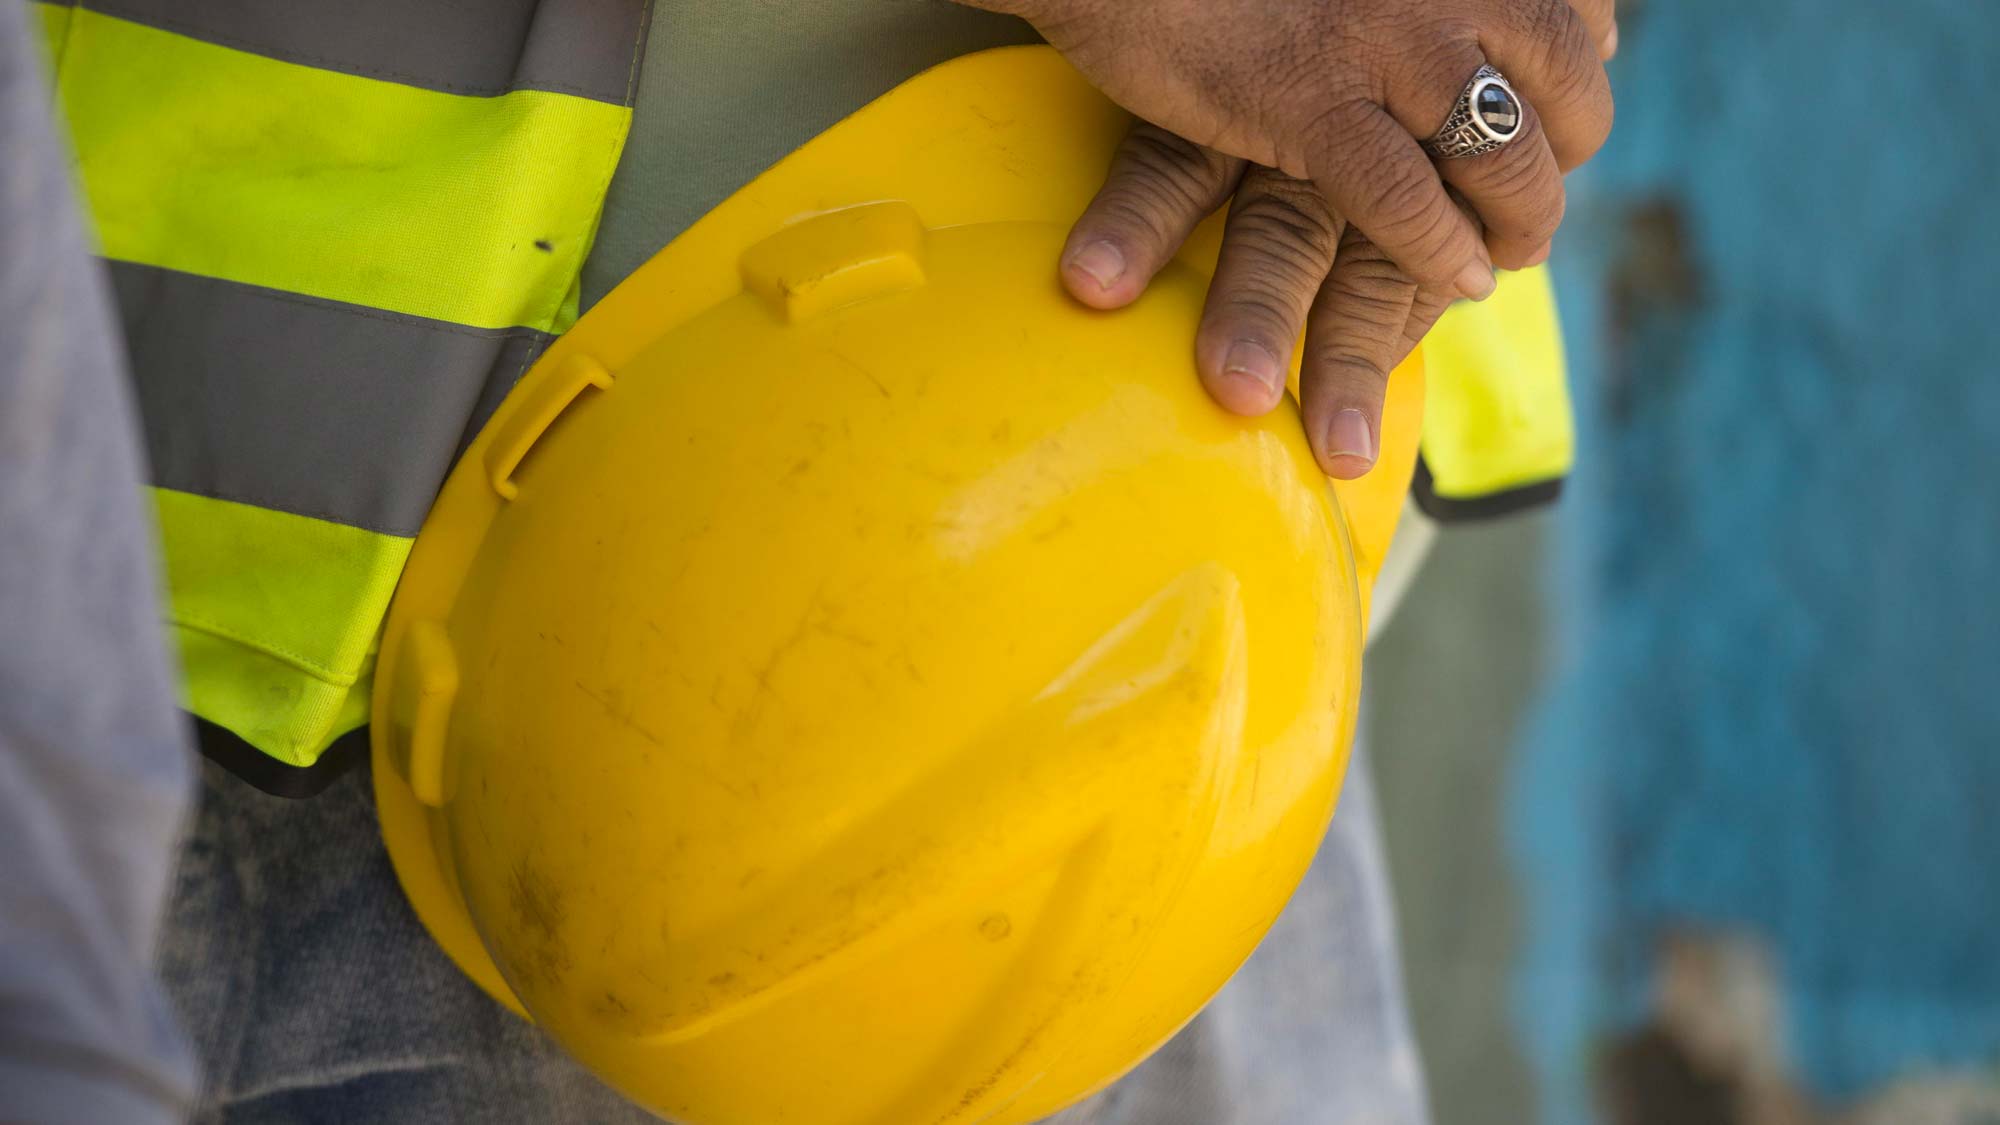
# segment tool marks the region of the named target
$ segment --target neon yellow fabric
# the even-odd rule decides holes
[[[332,739],[367,722],[368,684],[378,631],[413,541],[257,507],[154,488],[176,635],[180,646],[187,709],[232,730],[263,751],[295,765],[309,765]]]
[[[81,9],[68,15],[58,83],[103,252],[108,257],[485,328],[527,327],[560,332],[574,315],[573,289],[631,116],[627,107],[537,90],[486,98],[447,94],[264,58]],[[549,153],[603,152],[585,168]]]
[[[1566,476],[1574,457],[1574,429],[1566,378],[1566,367],[1553,293],[1545,267],[1517,273],[1502,273],[1497,292],[1484,303],[1460,303],[1447,312],[1422,345],[1429,385],[1421,450],[1437,495],[1451,499],[1477,499]]]
[[[349,303],[361,317],[380,309],[476,327],[564,331],[577,316],[577,281],[629,123],[630,108],[539,90],[470,98],[283,62],[61,4],[40,4],[55,79],[102,253],[110,258]],[[156,487],[174,632],[184,661],[186,707],[284,762],[309,766],[335,737],[366,722],[375,643],[411,541],[311,518]]]

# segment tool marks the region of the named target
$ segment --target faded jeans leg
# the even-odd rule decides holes
[[[207,1067],[208,1088],[199,1123],[254,1125],[321,1121],[534,1123],[651,1121],[564,1057],[541,1033],[485,997],[434,945],[403,899],[383,848],[365,769],[307,802],[267,797],[211,766],[206,769],[199,821],[181,865],[168,946],[167,975]],[[1415,1051],[1404,1013],[1388,886],[1365,756],[1357,754],[1339,812],[1316,863],[1268,940],[1215,1002],[1157,1056],[1103,1095],[1054,1119],[1060,1125],[1422,1125],[1426,1119]]]

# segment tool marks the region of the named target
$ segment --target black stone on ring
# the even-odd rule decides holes
[[[1434,136],[1424,142],[1424,149],[1437,159],[1456,159],[1480,155],[1504,147],[1519,135],[1524,117],[1524,107],[1506,79],[1490,65],[1483,65],[1468,81],[1445,123]]]

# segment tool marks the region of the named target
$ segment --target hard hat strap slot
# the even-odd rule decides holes
[[[513,478],[525,457],[555,421],[587,388],[608,389],[613,381],[610,373],[588,355],[574,354],[537,385],[520,387],[493,422],[494,436],[484,455],[486,474],[493,489],[503,500],[516,499],[519,489]]]

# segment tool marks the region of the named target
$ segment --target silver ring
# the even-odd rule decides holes
[[[1422,144],[1434,158],[1446,160],[1477,156],[1502,148],[1518,137],[1525,122],[1524,105],[1505,78],[1492,66],[1483,64],[1466,84],[1448,118],[1438,132]]]

